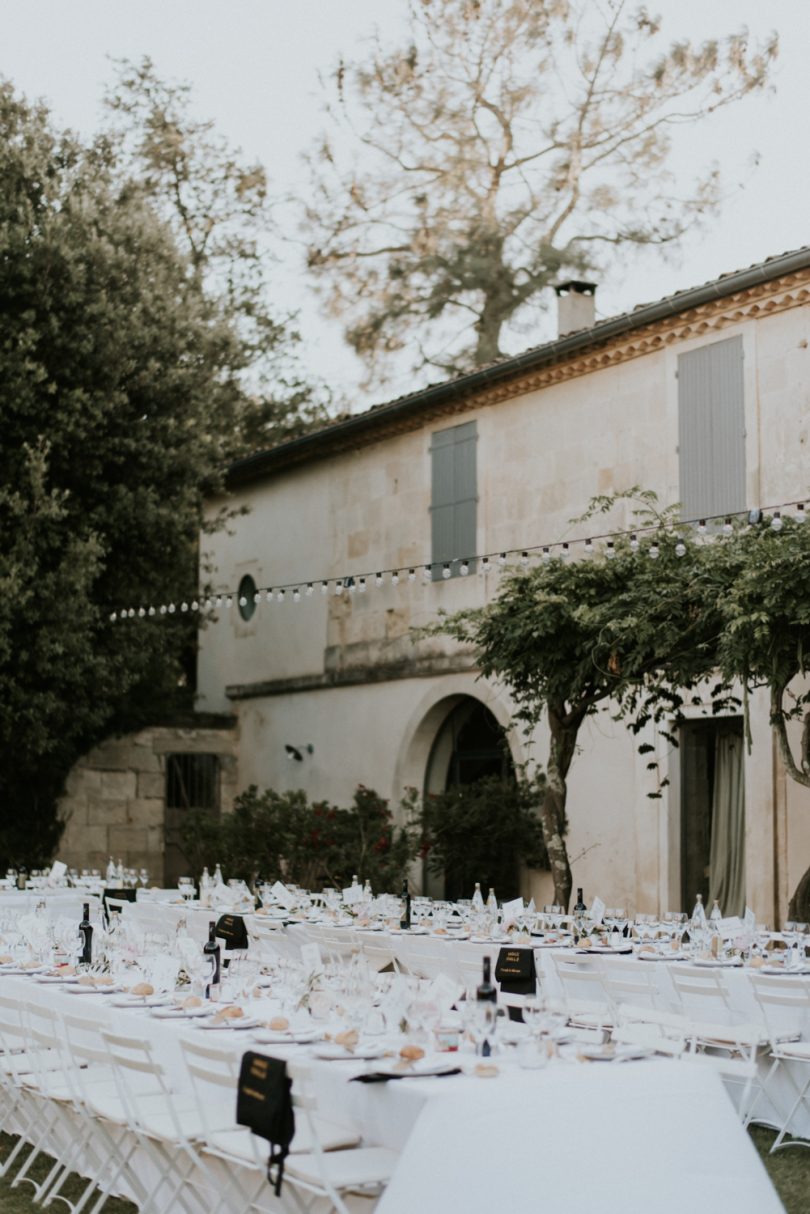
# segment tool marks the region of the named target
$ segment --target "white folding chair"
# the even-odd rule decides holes
[[[116,1193],[122,1176],[124,1187],[141,1208],[147,1208],[149,1193],[134,1158],[138,1147],[137,1139],[129,1130],[127,1112],[120,1098],[116,1079],[98,1021],[87,1016],[66,1013],[61,1016],[65,1045],[72,1067],[69,1072],[74,1094],[74,1107],[87,1128],[91,1162],[97,1160],[95,1169],[90,1171],[90,1184],[72,1209],[72,1214],[80,1214],[95,1190],[98,1195],[90,1214],[98,1214],[109,1195]],[[58,1197],[63,1201],[68,1201],[60,1192],[63,1181],[59,1180],[42,1204],[46,1206]],[[84,1167],[81,1174],[88,1175],[88,1169]]]
[[[797,977],[751,975],[750,980],[770,1035],[772,1064],[761,1086],[761,1094],[766,1094],[773,1075],[780,1069],[793,1090],[795,1098],[787,1114],[783,1119],[771,1149],[771,1153],[783,1147],[795,1145],[810,1146],[810,1138],[794,1135],[790,1128],[796,1115],[803,1106],[810,1114],[810,1040],[801,1040],[810,1025],[810,983]],[[748,1121],[752,1121],[759,1095],[750,1109]]]
[[[297,1208],[301,1206],[300,1193],[308,1194],[311,1206],[319,1198],[324,1198],[330,1203],[329,1210],[339,1214],[351,1214],[344,1200],[347,1194],[357,1192],[367,1195],[378,1195],[390,1179],[398,1158],[397,1153],[386,1148],[361,1146],[350,1149],[326,1152],[319,1138],[318,1132],[316,1087],[311,1070],[306,1064],[295,1061],[287,1064],[292,1083],[292,1100],[297,1120],[301,1116],[308,1127],[312,1148],[309,1152],[289,1155],[285,1164],[284,1183],[295,1191]]]
[[[593,1028],[612,1028],[614,1021],[614,1016],[603,981],[603,974],[597,958],[590,956],[567,955],[554,953],[552,959],[562,990],[564,1006],[570,1024],[576,1027]]]
[[[235,1170],[231,1180],[244,1209],[249,1207],[266,1185],[267,1157],[267,1144],[250,1131],[236,1123],[236,1097],[240,1059],[230,1048],[182,1038],[180,1044],[203,1117],[205,1153],[223,1161]],[[361,1140],[354,1130],[344,1128],[316,1115],[313,1122],[322,1151],[343,1150],[357,1145]],[[299,1118],[290,1147],[291,1154],[302,1154],[314,1150],[308,1121]],[[223,1125],[222,1104],[233,1111],[230,1125]],[[219,1111],[214,1117],[211,1112],[215,1108]]]
[[[24,1018],[22,1005],[14,998],[0,995],[0,1082],[4,1096],[0,1124],[18,1134],[19,1138],[8,1157],[0,1167],[0,1176],[5,1176],[14,1168],[20,1155],[29,1147],[23,1163],[25,1170],[41,1152],[57,1119],[57,1114],[38,1095],[38,1075],[48,1068],[56,1068],[60,1065],[58,1053],[49,1046],[36,1046],[32,1041],[29,1027]]]
[[[206,1207],[214,1214],[228,1208],[226,1196],[220,1192],[198,1147],[205,1137],[205,1120],[196,1100],[176,1093],[169,1085],[162,1065],[153,1058],[151,1043],[142,1039],[124,1036],[101,1029],[118,1087],[118,1093],[127,1115],[128,1126],[157,1172],[157,1179],[141,1211],[156,1214],[175,1209],[175,1202],[193,1214],[201,1190]],[[164,1186],[168,1186],[168,1197],[163,1193]]]
[[[602,971],[604,987],[613,1012],[618,1016],[619,1010],[625,1003],[637,1008],[642,1007],[657,1008],[661,1001],[655,978],[655,966],[633,959],[624,959],[620,957],[613,957],[606,961]]]

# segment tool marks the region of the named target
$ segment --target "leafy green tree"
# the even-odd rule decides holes
[[[372,365],[413,343],[420,361],[453,373],[500,357],[508,334],[533,331],[543,289],[561,277],[588,276],[604,268],[606,256],[634,248],[672,244],[719,204],[717,170],[698,167],[693,181],[676,180],[668,165],[673,133],[766,86],[778,39],[755,46],[745,31],[695,46],[687,38],[665,45],[657,18],[620,0],[597,6],[585,0],[409,0],[412,40],[407,46],[387,50],[377,39],[366,58],[338,64],[327,110],[332,125],[310,154],[313,184],[305,209],[309,267],[331,313],[345,322],[347,341]]]
[[[535,809],[543,784],[542,775],[531,781],[488,776],[468,785],[452,787],[442,793],[425,795],[421,812],[423,836],[421,851],[431,871],[445,878],[445,896],[449,898],[469,897],[477,881],[485,891],[492,886],[502,901],[519,895],[519,862],[534,868],[548,867],[541,827]]]
[[[152,61],[147,56],[136,63],[118,60],[115,80],[104,99],[110,122],[108,132],[120,171],[127,176],[127,187],[139,193],[171,228],[179,248],[186,252],[194,275],[241,340],[241,374],[246,390],[228,442],[228,453],[236,455],[276,444],[327,421],[328,390],[324,384],[315,386],[303,376],[295,354],[300,339],[291,316],[278,314],[270,304],[271,285],[267,271],[273,262],[268,241],[274,233],[266,171],[259,162],[248,163],[216,130],[213,121],[195,117],[190,85],[161,79]]]
[[[0,585],[0,863],[42,861],[51,853],[55,835],[54,800],[74,759],[109,730],[138,726],[190,704],[190,670],[194,660],[195,622],[190,611],[111,624],[109,615],[125,606],[168,602],[185,587],[190,601],[197,583],[196,550],[203,495],[217,486],[232,432],[246,403],[240,377],[247,364],[244,343],[217,302],[208,296],[167,228],[142,193],[127,187],[108,142],[87,145],[54,129],[45,107],[28,103],[0,81]]]
[[[810,663],[810,527],[792,516],[780,517],[776,530],[768,518],[761,525],[740,527],[718,550],[715,586],[724,625],[718,648],[718,662],[726,678],[740,680],[748,692],[758,687],[767,688],[770,698],[770,721],[787,774],[802,787],[810,788],[810,689],[806,680]],[[790,916],[806,920],[810,915],[810,868],[791,898]],[[802,726],[797,748],[792,744],[788,727],[790,721],[800,721]]]
[[[474,647],[482,675],[506,686],[516,706],[516,716],[530,732],[543,719],[550,733],[539,816],[554,883],[555,901],[567,907],[573,882],[564,837],[569,776],[583,722],[605,705],[612,705],[616,718],[626,718],[637,734],[651,720],[666,732],[667,723],[678,717],[687,697],[716,667],[716,643],[722,627],[716,597],[705,593],[712,580],[712,552],[676,523],[674,509],[658,511],[654,494],[632,490],[627,496],[640,497],[639,526],[648,528],[637,545],[626,535],[591,558],[573,559],[556,556],[527,571],[515,572],[505,579],[495,599],[483,609],[462,612],[443,620],[437,628]],[[712,690],[713,711],[720,711],[729,704],[728,687],[718,682]],[[611,509],[616,497],[595,499],[588,514]]]

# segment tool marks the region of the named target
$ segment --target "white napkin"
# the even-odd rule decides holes
[[[593,899],[590,911],[590,917],[593,923],[599,925],[603,923],[606,906],[604,902],[598,896]]]
[[[291,892],[280,881],[276,881],[272,887],[271,893],[276,902],[286,908],[290,908],[295,904],[295,899]]]
[[[54,861],[51,867],[47,883],[50,887],[56,885],[65,875],[67,871],[67,865],[60,861]]]
[[[515,921],[519,915],[523,915],[524,909],[523,898],[518,898],[503,904],[502,908],[503,920],[504,925]]]
[[[433,979],[428,988],[427,995],[429,1000],[444,1010],[449,1010],[461,997],[464,993],[464,987],[454,982],[446,974],[439,974]]]

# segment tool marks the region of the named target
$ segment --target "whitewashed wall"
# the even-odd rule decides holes
[[[434,421],[421,429],[283,472],[237,495],[250,512],[204,542],[215,585],[234,588],[245,572],[261,586],[421,565],[430,560],[430,435],[435,430],[475,419],[478,430],[478,550],[490,552],[584,537],[586,530],[567,521],[584,510],[591,496],[638,485],[655,490],[665,505],[678,499],[677,356],[687,350],[740,333],[744,350],[748,501],[763,506],[810,496],[810,310],[805,306],[737,324],[514,399]],[[509,719],[508,697],[464,672],[442,673],[444,663],[463,663],[448,640],[414,640],[411,631],[435,618],[437,612],[481,603],[497,591],[498,573],[440,582],[368,588],[366,595],[303,599],[300,604],[263,604],[249,623],[241,622],[235,606],[201,633],[199,668],[200,709],[238,712],[240,719],[240,783],[305,788],[310,795],[346,802],[359,781],[398,801],[404,784],[421,784],[430,743],[441,725],[445,697],[462,693],[482,697],[504,723]],[[678,907],[678,754],[653,737],[662,772],[674,780],[663,801],[648,800],[652,777],[629,735],[601,714],[588,723],[570,779],[568,844],[578,885],[641,911]],[[765,702],[756,696],[751,709],[755,751],[746,761],[748,897],[760,917],[773,922],[810,860],[810,793],[785,780],[773,752]],[[367,677],[382,666],[412,677],[233,699],[227,690],[264,681]],[[284,744],[313,744],[314,754],[298,764],[285,759]],[[629,509],[622,504],[598,529],[630,525]],[[515,759],[526,758],[523,740],[511,735]],[[540,730],[532,753],[542,761],[545,743]]]

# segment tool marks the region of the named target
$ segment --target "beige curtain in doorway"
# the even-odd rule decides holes
[[[743,770],[743,738],[730,732],[719,732],[716,739],[712,823],[710,849],[710,881],[709,902],[711,906],[716,898],[724,916],[743,915],[745,907],[745,816]]]

